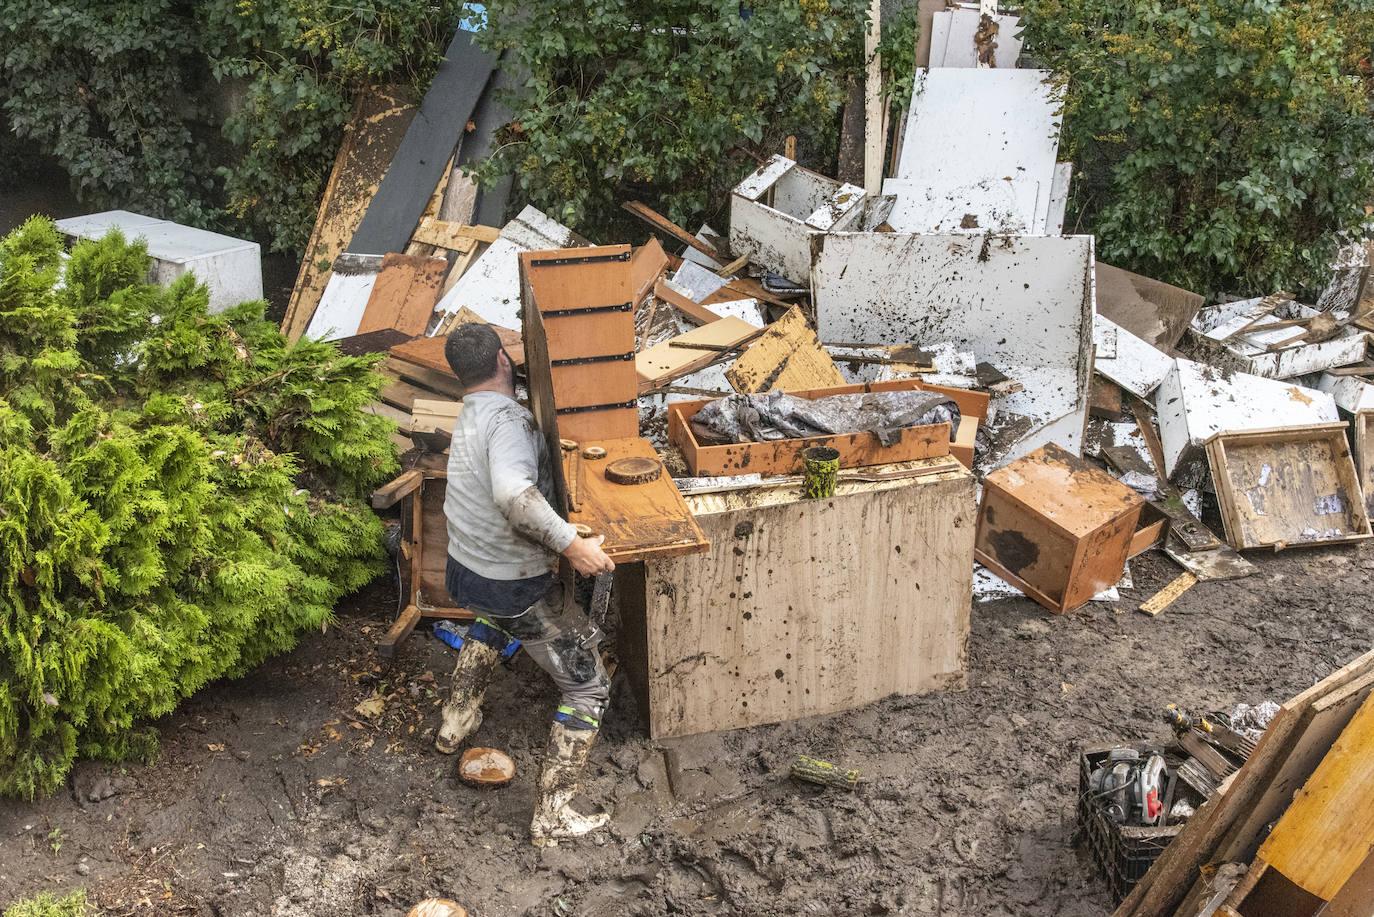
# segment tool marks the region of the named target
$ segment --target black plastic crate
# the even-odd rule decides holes
[[[1110,819],[1102,802],[1092,794],[1088,778],[1098,764],[1106,760],[1112,747],[1123,746],[1104,746],[1085,750],[1080,755],[1080,777],[1077,809],[1078,841],[1089,846],[1094,860],[1105,878],[1115,902],[1119,904],[1140,880],[1174,837],[1182,830],[1183,824],[1160,827],[1143,827],[1118,825]],[[1157,746],[1137,745],[1131,746],[1142,752],[1157,750]],[[1174,774],[1175,764],[1166,757],[1169,775]]]

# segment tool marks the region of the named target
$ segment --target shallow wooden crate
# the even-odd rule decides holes
[[[984,480],[983,499],[979,514],[976,557],[984,566],[1050,610],[1062,613],[1075,609],[1118,582],[1132,547],[1142,547],[1135,539],[1145,500],[1113,477],[1057,445],[1050,444],[988,475]]]
[[[939,392],[957,403],[963,417],[952,441],[947,423],[906,428],[900,441],[886,448],[873,432],[706,446],[698,441],[689,422],[711,399],[677,402],[668,405],[668,429],[670,442],[679,447],[693,476],[727,476],[749,474],[792,474],[801,470],[801,452],[812,446],[827,446],[840,451],[840,468],[901,462],[953,454],[969,469],[973,461],[973,446],[978,424],[987,415],[989,396],[983,393],[924,384],[914,380],[841,386],[788,393],[809,400],[829,395],[921,390]]]
[[[615,592],[621,616],[620,651],[623,664],[648,713],[651,734],[656,738],[757,725],[855,708],[893,694],[909,695],[966,685],[976,483],[971,473],[946,458],[927,460],[947,468],[920,478],[879,482],[840,482],[832,499],[805,500],[797,487],[756,488],[686,497],[712,547],[708,553],[617,567]]]
[[[1228,542],[1237,549],[1280,548],[1302,544],[1328,544],[1364,540],[1371,536],[1370,521],[1343,422],[1328,423],[1215,435],[1204,443]]]

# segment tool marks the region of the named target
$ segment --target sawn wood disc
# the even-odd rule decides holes
[[[645,457],[632,456],[611,461],[605,468],[605,478],[615,484],[629,485],[645,483],[658,479],[662,472],[661,462]]]

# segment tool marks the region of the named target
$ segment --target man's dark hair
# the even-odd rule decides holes
[[[498,334],[490,325],[478,322],[461,324],[447,335],[444,351],[446,359],[450,367],[464,387],[471,387],[487,381],[498,373],[497,355],[503,348]]]

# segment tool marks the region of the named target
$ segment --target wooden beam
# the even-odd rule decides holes
[[[881,57],[878,51],[881,34],[881,0],[871,0],[865,39],[865,59],[867,64],[865,87],[865,130],[864,187],[868,193],[876,195],[881,194],[883,174],[883,162],[886,143],[884,108],[882,97],[882,80]]]
[[[654,287],[654,296],[659,299],[679,309],[690,318],[701,324],[708,324],[720,320],[721,316],[707,308],[672,289],[665,281],[659,280]]]
[[[421,616],[419,606],[410,603],[401,613],[383,637],[378,640],[376,647],[379,653],[384,657],[389,658],[393,656],[397,645],[401,642],[413,631]]]
[[[656,229],[669,235],[688,246],[716,261],[724,261],[723,256],[714,247],[698,238],[641,202],[631,201],[622,203],[622,208]]]
[[[423,480],[423,473],[417,469],[413,469],[400,475],[387,484],[374,491],[371,497],[371,504],[374,509],[385,509],[394,505],[419,488]]]
[[[1156,616],[1184,593],[1198,582],[1197,577],[1190,573],[1184,572],[1149,599],[1138,607],[1138,610],[1151,616]]]

